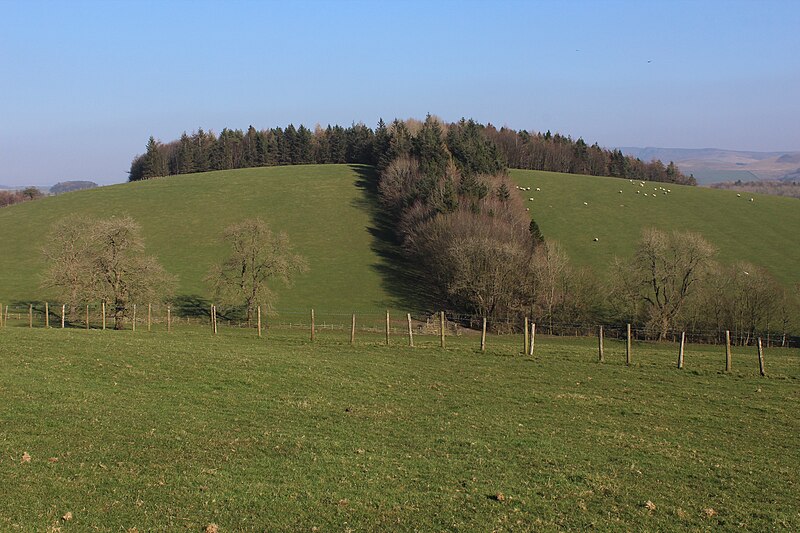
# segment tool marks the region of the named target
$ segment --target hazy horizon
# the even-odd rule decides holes
[[[429,112],[451,122],[465,117],[517,129],[560,132],[608,147],[708,148],[766,152],[800,151],[800,71],[793,67],[800,50],[800,4],[775,0],[771,2],[575,2],[568,4],[528,2],[295,2],[291,3],[137,2],[6,2],[0,22],[0,117],[0,183],[48,185],[67,180],[88,180],[103,184],[125,181],[131,159],[143,151],[149,135],[166,142],[195,129],[247,128],[363,122],[373,128],[379,119],[422,118]]]

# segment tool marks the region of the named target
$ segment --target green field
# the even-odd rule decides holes
[[[205,327],[181,326],[171,332],[91,331],[8,327],[0,330],[0,531],[91,531],[197,531],[214,522],[222,531],[549,530],[800,530],[800,353],[796,350],[766,350],[768,377],[759,378],[752,348],[735,349],[733,373],[722,374],[723,349],[689,346],[685,371],[675,370],[675,345],[635,344],[633,367],[624,366],[623,344],[608,340],[605,365],[595,362],[594,340],[538,338],[535,357],[515,356],[521,339],[490,337],[488,353],[477,352],[477,337],[448,338],[448,349],[438,349],[435,337],[417,338],[422,347],[410,350],[399,337],[388,347],[361,333],[351,348],[344,332],[321,332],[313,345],[306,332],[278,330],[259,340],[251,330],[225,328],[214,338]]]
[[[129,214],[142,225],[148,254],[155,254],[167,270],[179,277],[179,294],[210,297],[208,286],[203,280],[211,264],[222,257],[221,235],[225,227],[248,217],[261,217],[276,231],[285,231],[298,252],[307,258],[311,271],[298,277],[292,289],[278,288],[278,305],[284,308],[307,309],[311,307],[344,311],[393,307],[379,274],[380,258],[372,249],[375,239],[370,231],[372,224],[371,204],[365,190],[372,171],[369,167],[339,165],[311,166],[260,168],[177,176],[105,187],[50,197],[0,210],[0,226],[5,228],[0,239],[0,301],[41,300],[49,296],[38,288],[39,276],[44,269],[44,260],[41,250],[46,236],[63,217],[76,212],[102,216]]]
[[[211,295],[203,279],[210,265],[221,257],[223,248],[219,241],[223,228],[246,217],[261,216],[276,230],[287,232],[298,251],[309,259],[310,271],[298,278],[293,288],[278,287],[277,309],[303,311],[312,307],[333,312],[375,311],[387,308],[403,311],[424,307],[410,294],[413,288],[403,282],[403,270],[392,257],[398,249],[386,241],[376,217],[375,196],[368,191],[373,178],[372,168],[339,164],[259,168],[176,176],[71,193],[0,209],[0,302],[10,303],[53,298],[39,287],[39,277],[45,266],[41,249],[47,235],[66,214],[81,212],[103,217],[126,212],[142,224],[148,252],[157,255],[166,269],[180,278],[179,295],[208,299]],[[794,199],[766,196],[736,198],[736,192],[670,185],[671,193],[652,196],[653,188],[667,185],[647,183],[644,188],[621,179],[514,170],[511,175],[520,185],[533,187],[531,191],[518,191],[547,238],[561,242],[575,263],[594,267],[602,276],[614,255],[631,255],[643,227],[652,226],[698,231],[719,247],[719,260],[726,262],[743,259],[766,267],[785,284],[800,282],[800,246],[796,246],[800,228],[800,204]]]
[[[534,171],[511,170],[512,177],[520,186],[531,187],[531,191],[517,191],[523,198],[546,238],[559,241],[576,264],[592,266],[600,273],[605,272],[614,256],[631,256],[642,229],[647,227],[696,231],[719,248],[717,260],[729,264],[741,259],[766,268],[784,284],[800,283],[800,203],[796,199],[773,196],[744,194],[737,198],[737,192],[649,182],[640,188],[640,182],[613,178],[586,176]],[[653,189],[659,187],[671,190],[668,194]]]

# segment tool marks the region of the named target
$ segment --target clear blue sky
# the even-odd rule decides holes
[[[335,2],[71,1],[49,2],[0,0],[0,184],[49,184],[68,179],[86,179],[104,183],[124,181],[132,156],[142,152],[150,134],[166,142],[200,127],[210,129],[284,126],[363,122],[372,126],[380,119],[422,117],[429,112],[450,121],[465,117],[520,129],[557,131],[607,146],[712,147],[759,151],[800,150],[800,1],[673,1],[381,2]]]

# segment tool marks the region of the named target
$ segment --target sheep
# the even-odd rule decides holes
[[[621,190],[619,190],[618,193],[621,194],[624,192]]]
[[[636,194],[640,194],[640,190],[639,192],[637,189]]]
[[[741,194],[737,193],[736,197],[737,195],[737,197],[741,197]]]
[[[535,190],[537,191],[537,192],[541,190],[538,186]]]
[[[534,199],[535,198],[531,197],[530,196],[529,201],[533,201]]]
[[[596,236],[593,240],[594,242],[598,242],[599,240]]]
[[[752,202],[754,202],[754,198],[751,197],[749,201]]]
[[[588,206],[588,203],[587,202],[583,202],[583,205]]]

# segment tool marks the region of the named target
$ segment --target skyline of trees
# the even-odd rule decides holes
[[[374,130],[361,123],[355,123],[346,128],[338,125],[323,127],[318,125],[312,130],[303,125],[257,130],[252,125],[246,130],[224,128],[219,135],[201,128],[188,135],[185,131],[179,139],[163,143],[150,136],[144,153],[133,158],[129,173],[129,181],[169,175],[274,165],[348,163],[375,165],[380,171],[400,153],[408,150],[410,139],[420,132],[424,121],[395,119],[388,127],[381,119]],[[443,136],[457,165],[473,165],[472,161],[489,158],[497,161],[496,170],[507,167],[604,176],[696,185],[695,178],[682,174],[675,164],[658,161],[645,162],[623,154],[618,150],[603,149],[596,142],[590,146],[581,138],[574,140],[568,135],[519,131],[463,119],[452,124],[436,119],[443,129]],[[442,161],[431,159],[430,164],[441,165]]]

